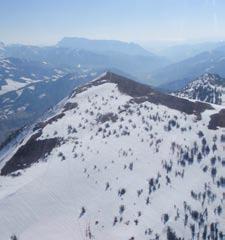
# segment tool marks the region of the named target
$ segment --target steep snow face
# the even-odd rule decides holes
[[[215,104],[224,105],[225,103],[225,79],[221,78],[219,75],[207,73],[190,83],[183,89],[175,93],[177,96],[206,102]]]
[[[225,135],[223,129],[209,130],[208,125],[211,115],[219,111],[220,107],[203,111],[201,117],[183,112],[153,103],[146,98],[141,100],[140,96],[135,97],[121,92],[121,84],[117,84],[102,75],[101,81],[96,80],[83,87],[76,89],[57,111],[54,116],[39,124],[35,127],[34,132],[27,136],[25,140],[0,161],[1,174],[0,179],[1,184],[0,191],[0,231],[2,239],[7,239],[14,234],[21,240],[43,240],[104,239],[108,240],[117,239],[137,240],[152,239],[222,239],[225,232],[224,220],[225,216],[225,161],[224,157],[225,149]],[[40,152],[39,146],[44,142],[49,147],[38,161],[32,162]],[[48,144],[53,140],[57,142],[55,146]],[[156,93],[149,91],[148,96]],[[27,146],[29,150],[23,154]]]

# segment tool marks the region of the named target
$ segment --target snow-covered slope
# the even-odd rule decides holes
[[[71,71],[75,71],[80,68],[103,69],[119,70],[121,72],[130,73],[128,74],[143,81],[147,79],[150,73],[167,65],[171,62],[163,57],[161,57],[150,53],[146,50],[136,44],[123,42],[106,40],[106,41],[96,40],[98,41],[83,39],[65,38],[56,45],[43,47],[38,46],[20,45],[7,45],[5,48],[5,56],[43,62],[43,61],[53,65],[58,68],[65,67]]]
[[[219,75],[215,74],[206,73],[190,83],[184,88],[176,92],[175,95],[182,97],[188,98],[215,104],[224,105],[225,103],[225,79],[220,77]]]
[[[53,116],[36,125],[20,144],[3,157],[0,163],[1,174],[0,179],[0,231],[1,239],[7,239],[15,234],[19,240],[53,240],[96,239],[101,240],[124,239],[128,240],[171,239],[223,239],[225,232],[225,177],[225,154],[224,111],[220,106],[216,107],[205,103],[194,102],[159,93],[146,86],[108,72],[82,87],[75,89],[73,93],[59,105]]]

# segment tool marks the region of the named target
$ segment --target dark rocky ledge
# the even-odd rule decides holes
[[[219,128],[217,127],[220,127],[225,128],[225,109],[224,109],[220,110],[220,112],[212,115],[211,114],[211,119],[209,123],[208,128],[211,129],[215,130]]]
[[[31,136],[29,140],[17,150],[17,151],[12,157],[9,161],[7,161],[3,168],[1,170],[1,175],[5,176],[10,174],[18,170],[21,170],[29,167],[33,164],[37,162],[42,159],[51,152],[54,147],[56,147],[59,142],[59,138],[54,138],[41,140],[37,140],[37,138],[41,136],[42,131],[39,131],[39,132]]]
[[[71,102],[67,102],[64,106],[63,108],[63,112],[65,112],[73,109],[78,107],[78,104],[76,102],[72,103]]]
[[[59,119],[61,119],[64,115],[65,117],[65,113],[62,112],[62,113],[56,115],[46,121],[37,123],[34,127],[33,130],[34,131],[38,130],[42,130],[46,125],[51,124],[54,122],[55,122]]]

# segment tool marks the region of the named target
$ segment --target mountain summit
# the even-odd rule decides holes
[[[70,37],[66,37],[59,41],[57,45],[57,46],[62,47],[64,47],[76,49],[83,49],[89,51],[103,53],[115,52],[130,55],[138,55],[149,56],[153,56],[153,54],[152,54],[143,48],[139,45],[135,43],[130,43],[114,40],[93,40],[84,38]]]
[[[78,87],[45,118],[28,131],[23,133],[15,144],[1,153],[0,168],[1,172],[0,179],[1,184],[0,191],[0,231],[2,240],[14,235],[21,240],[41,240],[78,239],[102,239],[109,240],[116,239],[139,240],[160,239],[164,240],[179,239],[222,239],[225,231],[224,218],[225,199],[224,192],[225,183],[224,172],[225,166],[224,151],[225,147],[224,122],[225,111],[219,107],[204,103],[195,102],[160,93],[147,86],[115,74],[108,72],[82,86]]]

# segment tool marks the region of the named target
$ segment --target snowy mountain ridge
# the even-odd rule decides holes
[[[201,76],[187,85],[186,87],[176,92],[175,95],[182,97],[188,98],[215,104],[224,105],[225,103],[225,79],[216,74],[215,74],[206,73]]]
[[[107,72],[95,80],[75,89],[71,95],[59,106],[54,115],[38,123],[28,135],[6,156],[0,161],[0,213],[0,231],[2,240],[14,235],[20,240],[42,240],[75,239],[125,239],[130,240],[169,239],[223,239],[225,232],[224,218],[225,198],[224,192],[225,184],[225,160],[224,156],[225,146],[225,112],[223,107],[200,102],[195,102],[158,92],[147,86],[109,72]]]

